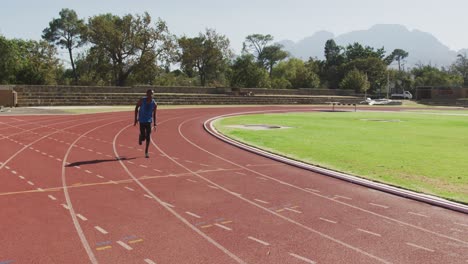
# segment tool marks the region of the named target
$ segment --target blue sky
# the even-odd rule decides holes
[[[328,30],[336,35],[355,30],[367,29],[376,24],[401,24],[411,29],[417,29],[431,33],[451,49],[457,50],[468,47],[468,19],[465,15],[468,8],[468,1],[464,0],[360,0],[241,0],[232,1],[212,0],[195,0],[191,1],[177,0],[93,0],[69,0],[65,1],[51,0],[17,0],[13,1],[3,1],[0,8],[0,33],[8,38],[40,39],[42,31],[53,18],[57,17],[62,8],[73,8],[81,18],[85,18],[104,13],[112,13],[118,15],[142,13],[147,10],[153,18],[159,17],[168,23],[170,31],[177,35],[193,36],[207,28],[213,28],[228,37],[235,52],[239,51],[246,36],[253,33],[272,34],[277,41],[287,39],[297,41],[320,30]]]

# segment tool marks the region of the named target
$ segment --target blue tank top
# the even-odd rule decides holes
[[[150,123],[153,121],[152,114],[153,116],[153,112],[156,106],[156,103],[154,99],[149,103],[147,102],[147,98],[145,97],[141,99],[142,103],[139,110],[139,122],[142,123]]]

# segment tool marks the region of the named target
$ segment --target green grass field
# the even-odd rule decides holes
[[[434,195],[468,204],[468,116],[457,116],[420,113],[333,112],[315,113],[267,114],[225,118],[216,122],[217,129],[231,137],[266,150],[309,163],[348,173],[373,180],[416,191]],[[245,125],[248,124],[259,124],[278,125],[292,127],[285,129],[259,130],[254,131],[241,128],[231,128],[230,125]]]

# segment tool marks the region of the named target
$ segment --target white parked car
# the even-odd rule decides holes
[[[408,91],[403,91],[403,93],[393,93],[391,94],[391,98],[396,98],[411,99],[413,98],[412,94]]]

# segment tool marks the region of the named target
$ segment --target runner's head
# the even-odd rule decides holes
[[[148,98],[152,98],[152,97],[154,93],[152,89],[148,89],[146,92],[146,94]]]

